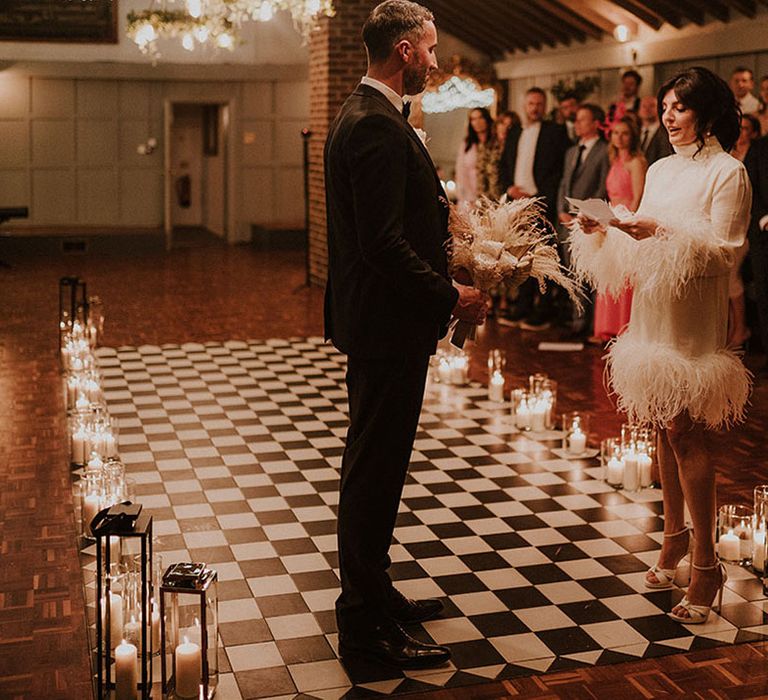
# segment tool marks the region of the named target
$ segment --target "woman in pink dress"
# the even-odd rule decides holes
[[[643,193],[647,163],[639,147],[639,130],[636,119],[628,114],[615,122],[612,128],[609,155],[611,166],[606,179],[606,188],[609,201],[612,206],[622,205],[632,212],[636,211]],[[632,290],[628,286],[617,299],[608,294],[598,294],[595,301],[594,318],[594,333],[591,342],[601,344],[620,334],[629,323],[632,300]]]

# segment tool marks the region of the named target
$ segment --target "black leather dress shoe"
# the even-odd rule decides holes
[[[339,637],[339,653],[342,658],[363,658],[394,667],[408,669],[428,668],[442,665],[450,660],[451,654],[447,647],[422,643],[412,638],[394,623],[386,623],[364,632],[341,633]]]
[[[397,589],[393,589],[393,597],[389,612],[391,618],[395,621],[402,624],[410,624],[422,622],[438,617],[443,610],[444,606],[441,600],[435,599],[412,600],[407,598],[401,593]]]

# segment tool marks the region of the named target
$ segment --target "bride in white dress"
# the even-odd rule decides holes
[[[715,519],[715,468],[707,453],[712,431],[743,421],[752,378],[737,356],[727,348],[729,271],[737,249],[743,244],[750,217],[751,187],[744,166],[728,153],[741,131],[738,107],[727,84],[704,67],[687,69],[664,84],[658,94],[660,117],[676,153],[653,164],[648,171],[644,194],[636,215],[605,227],[579,216],[571,236],[573,268],[599,291],[617,295],[628,285],[635,288],[629,327],[610,347],[607,358],[610,386],[617,396],[619,407],[635,420],[654,423],[659,429],[658,454],[662,480],[665,517],[664,540],[658,563],[647,572],[645,583],[650,588],[672,588],[676,567],[688,549],[689,533],[684,520],[684,502],[688,505],[695,534],[691,582],[686,595],[669,615],[689,625],[706,621],[712,601],[725,582],[725,570],[716,559],[712,537]]]

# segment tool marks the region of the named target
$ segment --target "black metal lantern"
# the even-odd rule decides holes
[[[189,698],[209,700],[214,696],[218,681],[218,610],[217,571],[198,563],[180,563],[170,566],[165,572],[160,590],[162,681],[163,693],[176,698]]]
[[[150,700],[152,684],[152,620],[150,603],[152,596],[152,517],[143,512],[140,505],[121,503],[101,511],[91,524],[91,530],[96,539],[96,620],[97,696],[100,700],[110,698],[117,700]]]

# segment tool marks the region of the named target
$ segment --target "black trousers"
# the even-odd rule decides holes
[[[764,353],[768,353],[768,231],[751,231],[749,238],[750,249],[748,254],[752,271],[759,326],[760,338]]]
[[[429,352],[383,360],[349,357],[347,375],[350,421],[342,462],[338,524],[338,541],[342,591],[335,604],[339,632],[365,631],[385,620],[392,593],[392,583],[387,571],[391,562],[388,554],[420,414],[429,362]]]

